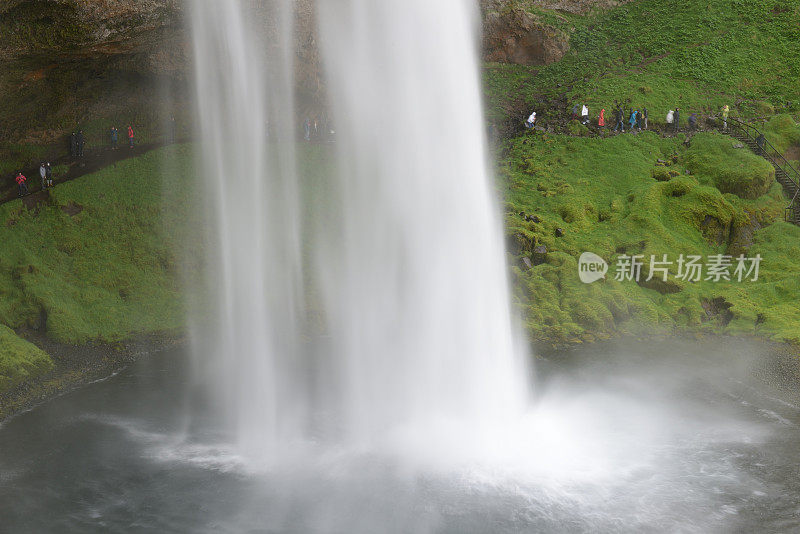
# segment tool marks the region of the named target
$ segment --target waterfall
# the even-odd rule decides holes
[[[237,438],[239,447],[249,456],[268,456],[281,443],[296,438],[303,427],[302,380],[297,379],[295,365],[298,359],[298,337],[302,322],[302,276],[300,246],[300,222],[294,147],[293,86],[291,55],[292,6],[288,0],[260,4],[235,1],[193,0],[191,7],[199,125],[201,133],[201,167],[204,175],[208,217],[209,279],[210,306],[214,309],[210,325],[203,326],[193,342],[214,399]],[[277,132],[268,144],[268,131]]]
[[[497,422],[522,413],[526,399],[524,352],[515,341],[504,260],[501,220],[487,163],[476,42],[476,5],[466,0],[346,0],[317,3],[318,29],[330,109],[336,120],[336,141],[322,223],[301,225],[294,139],[291,65],[292,27],[290,2],[261,2],[273,11],[265,28],[241,2],[196,0],[192,9],[203,160],[210,208],[212,282],[216,320],[195,349],[205,356],[218,399],[246,454],[262,453],[321,432],[340,443],[369,447],[400,437],[423,443],[440,434],[458,434],[459,439],[481,439]],[[311,284],[324,316],[326,334],[319,338],[313,366],[302,336],[305,284]],[[265,122],[283,127],[284,140],[265,139]],[[311,250],[303,266],[301,248]]]

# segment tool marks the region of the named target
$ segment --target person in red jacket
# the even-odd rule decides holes
[[[28,194],[28,189],[26,183],[27,178],[19,171],[15,179],[19,189],[19,196],[21,197]]]
[[[134,132],[132,126],[133,125],[129,125],[128,130],[129,146],[131,149],[134,148]]]
[[[604,117],[605,109],[601,109],[601,110],[598,122],[598,126],[601,128],[605,127],[605,119]]]

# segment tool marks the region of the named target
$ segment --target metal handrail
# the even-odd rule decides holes
[[[800,172],[788,161],[785,158],[765,137],[765,142],[764,146],[770,148],[774,154],[769,157],[773,159],[778,158],[785,164],[785,166],[789,169],[796,175],[798,176],[798,181],[794,181],[796,185],[800,186]],[[757,137],[752,136],[747,130],[748,129],[753,130],[759,137],[763,134],[753,126],[733,118],[729,118],[728,120],[736,124],[740,125],[741,129],[745,130],[748,136],[757,141]]]
[[[790,181],[797,187],[794,195],[786,209],[787,219],[789,213],[797,211],[800,206],[798,199],[800,191],[800,172],[789,162],[785,158],[763,135],[757,128],[734,118],[729,117],[729,121],[749,138],[758,144],[758,138],[764,137],[764,142],[763,146],[759,146],[763,157],[769,160],[772,165],[783,170]],[[779,165],[776,159],[782,160],[783,165]],[[771,150],[772,154],[768,153],[767,148]],[[756,132],[754,136],[752,132]]]

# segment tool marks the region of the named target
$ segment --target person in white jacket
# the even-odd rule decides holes
[[[47,185],[47,181],[46,176],[47,175],[46,166],[44,162],[42,162],[39,171],[41,179],[41,187],[43,190],[46,189]]]
[[[584,125],[588,124],[589,120],[589,108],[584,104],[582,105],[581,116],[581,121]]]
[[[526,122],[526,128],[530,129],[534,127],[535,126],[536,118],[536,112],[534,111],[529,117]]]

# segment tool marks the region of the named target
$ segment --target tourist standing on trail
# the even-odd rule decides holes
[[[581,121],[584,125],[588,125],[589,121],[589,107],[584,104],[583,103],[581,110]]]
[[[629,121],[631,132],[635,132],[635,129],[637,121],[637,111],[633,110],[631,113]]]
[[[673,125],[674,123],[674,111],[670,109],[666,117],[666,122],[668,126],[668,127]]]
[[[46,166],[44,162],[42,162],[39,169],[39,172],[41,180],[41,188],[42,190],[46,189],[47,185],[47,182],[46,177],[47,173]]]
[[[677,107],[674,113],[674,131],[677,133],[679,131],[680,125],[680,111]]]
[[[53,187],[53,179],[52,170],[50,162],[46,162],[46,178],[47,186],[49,187]]]
[[[528,118],[525,124],[526,128],[530,129],[534,128],[536,120],[536,113],[534,110],[531,115]]]
[[[645,106],[642,111],[644,129],[647,130],[648,128],[648,119],[649,115],[648,110]]]
[[[85,138],[82,130],[79,130],[77,136],[76,140],[77,146],[77,156],[82,158],[84,154]]]
[[[764,151],[766,140],[765,136],[762,134],[760,134],[757,139],[756,142],[758,149],[763,153]]]
[[[77,136],[76,132],[72,132],[70,136],[70,156],[74,158],[75,157],[77,156]]]
[[[692,113],[689,118],[688,121],[689,126],[691,131],[695,131],[697,128],[697,115],[696,113]]]
[[[118,129],[114,126],[112,126],[110,130],[110,134],[111,148],[112,150],[116,150],[118,147]]]
[[[578,118],[579,105],[577,104],[576,103],[572,109],[572,115],[571,119],[574,120]]]
[[[21,197],[29,193],[26,183],[27,178],[23,175],[21,171],[16,176],[15,180],[18,185],[19,191],[19,196]]]
[[[128,129],[129,148],[133,149],[134,147],[134,142],[135,136],[134,131],[131,124],[130,126],[129,124]]]
[[[605,115],[605,109],[603,108],[600,113],[598,121],[598,127],[602,128],[606,127],[604,113]]]
[[[624,134],[624,129],[623,112],[621,106],[617,106],[616,110],[614,112],[615,119],[616,125],[614,131],[621,130]]]
[[[726,103],[722,108],[722,109],[723,131],[727,131],[728,125],[728,120],[730,108]]]

